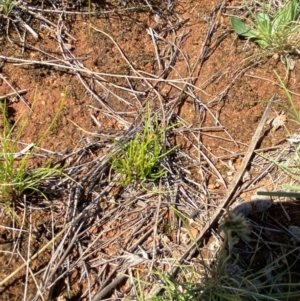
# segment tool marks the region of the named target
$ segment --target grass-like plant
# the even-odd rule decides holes
[[[237,34],[253,41],[265,50],[263,55],[271,55],[276,53],[286,57],[289,54],[300,54],[300,32],[299,9],[299,2],[296,0],[290,0],[286,1],[280,0],[275,7],[274,1],[267,2],[260,0],[254,3],[261,9],[257,12],[251,9],[247,3],[245,4],[249,13],[249,18],[244,22],[239,18],[235,16],[231,17],[231,23],[234,30]]]
[[[130,140],[121,140],[116,142],[117,151],[111,157],[111,168],[121,176],[121,185],[126,186],[134,180],[142,182],[149,181],[154,181],[164,176],[166,172],[161,165],[163,159],[177,147],[174,147],[168,150],[165,143],[165,132],[170,128],[164,129],[160,128],[159,120],[157,114],[152,118],[148,107],[146,113],[146,117],[143,125],[143,129],[141,132],[137,132],[134,138]]]
[[[39,188],[42,183],[49,179],[62,173],[61,168],[51,167],[51,162],[48,160],[40,167],[28,169],[28,163],[33,157],[36,146],[37,147],[41,144],[55,123],[63,106],[64,100],[62,100],[57,112],[51,122],[47,129],[36,143],[32,147],[32,148],[18,158],[18,142],[24,131],[29,117],[25,121],[21,122],[20,120],[12,126],[7,117],[7,109],[6,105],[0,102],[0,110],[2,114],[3,124],[0,134],[0,202],[8,204],[18,199],[26,192],[37,192],[46,197]],[[15,129],[18,125],[18,130]]]
[[[0,14],[1,12],[4,16],[8,17],[9,15],[12,11],[16,5],[17,3],[17,1],[13,0],[1,0],[0,3],[0,10],[1,8]]]

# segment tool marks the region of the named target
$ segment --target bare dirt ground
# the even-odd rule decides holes
[[[0,287],[1,300],[124,300],[133,299],[132,278],[139,277],[149,284],[144,291],[145,295],[156,289],[157,276],[147,273],[157,267],[166,273],[171,272],[175,260],[186,263],[196,259],[194,239],[211,250],[214,243],[207,226],[216,227],[219,219],[213,219],[237,174],[268,103],[275,93],[275,100],[287,104],[286,97],[278,85],[274,70],[284,79],[286,74],[285,68],[278,59],[270,58],[243,61],[248,57],[260,51],[255,45],[237,38],[231,29],[229,17],[233,14],[240,1],[185,1],[158,2],[150,8],[145,2],[134,6],[131,2],[123,5],[113,1],[92,1],[90,14],[84,1],[77,8],[63,7],[54,1],[44,1],[43,13],[39,1],[27,1],[31,13],[20,7],[20,14],[38,35],[37,39],[18,22],[3,20],[0,43],[1,75],[0,96],[26,89],[22,96],[6,97],[11,123],[31,115],[20,140],[20,148],[37,141],[50,124],[66,92],[63,108],[58,120],[37,151],[41,156],[36,156],[29,167],[40,166],[48,156],[55,154],[55,161],[65,167],[65,172],[74,180],[58,179],[45,185],[49,201],[33,194],[13,204],[17,218],[12,218],[3,205],[1,209],[1,226],[0,281],[4,279],[28,261],[32,255],[39,254]],[[169,172],[159,183],[148,185],[146,191],[135,183],[125,188],[118,184],[118,177],[109,169],[108,156],[114,146],[114,140],[130,136],[141,124],[141,114],[147,102],[166,125],[178,123],[166,138],[169,146],[178,145],[177,150],[163,163]],[[254,155],[247,166],[249,177],[238,182],[230,198],[232,203],[238,196],[249,202],[258,189],[277,190],[289,179],[270,162]],[[261,212],[252,212],[253,220],[267,228],[270,224],[289,226],[300,226],[298,204],[285,201],[272,206],[267,218],[263,219]],[[282,127],[275,130],[268,124],[264,124],[256,149],[275,159],[287,146],[287,130]],[[295,68],[284,81],[299,106],[299,67],[297,63]],[[291,243],[274,232],[267,232],[268,240],[285,244]],[[274,103],[266,119],[271,120],[283,111]],[[285,126],[293,133],[298,129],[289,120]],[[271,251],[264,246],[265,254]]]

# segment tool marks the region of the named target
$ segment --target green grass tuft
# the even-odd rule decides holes
[[[49,159],[40,167],[29,169],[28,164],[33,157],[35,148],[40,145],[55,123],[63,106],[64,101],[62,101],[58,110],[51,123],[47,129],[37,142],[28,150],[18,158],[18,142],[24,131],[29,117],[22,123],[16,122],[12,127],[7,117],[7,108],[5,104],[0,103],[0,108],[3,118],[3,128],[0,134],[0,202],[7,204],[19,199],[25,192],[37,192],[46,197],[39,189],[40,185],[47,180],[61,174],[62,170],[59,168],[51,167],[51,163]],[[15,129],[18,124],[18,130],[15,134]]]
[[[131,141],[125,140],[117,141],[116,144],[118,151],[111,156],[111,169],[113,170],[121,176],[121,183],[124,187],[133,181],[138,181],[142,182],[149,181],[154,181],[160,178],[167,173],[161,165],[161,161],[177,147],[174,147],[168,150],[166,149],[165,140],[165,129],[161,129],[158,120],[158,115],[151,118],[149,109],[146,110],[146,117],[142,131],[137,133]]]
[[[1,0],[0,3],[0,14],[2,14],[7,17],[8,17],[17,4],[17,1],[13,0]]]

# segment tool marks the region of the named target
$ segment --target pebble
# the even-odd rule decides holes
[[[241,203],[236,203],[233,208],[232,211],[237,214],[240,214],[246,217],[247,216],[251,214],[253,209],[252,210],[252,206],[250,202],[243,202]]]
[[[295,245],[298,242],[300,242],[300,227],[296,226],[289,226],[289,231],[293,234],[293,238],[292,236],[291,240]]]
[[[272,206],[273,202],[271,197],[269,196],[253,195],[251,198],[251,200],[253,203],[255,207],[257,212],[263,212],[267,210]],[[265,191],[262,189],[260,189],[260,191]]]

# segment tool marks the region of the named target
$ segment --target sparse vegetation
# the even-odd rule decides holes
[[[183,265],[179,266],[180,271],[178,278],[182,278],[182,282],[169,277],[159,272],[159,276],[164,285],[165,292],[163,296],[159,296],[152,299],[154,301],[169,301],[173,300],[182,301],[194,300],[205,301],[225,301],[238,300],[242,301],[251,300],[293,300],[300,297],[299,286],[298,281],[293,282],[294,276],[298,273],[296,280],[299,275],[296,266],[300,259],[298,252],[297,247],[289,251],[282,249],[278,250],[277,257],[270,256],[267,264],[262,267],[257,268],[256,263],[258,259],[260,250],[260,246],[253,241],[255,247],[249,255],[248,263],[244,262],[243,256],[239,255],[237,246],[239,242],[246,242],[249,246],[251,242],[249,235],[251,231],[250,221],[243,216],[230,211],[225,217],[218,230],[224,234],[224,241],[214,261],[210,264],[203,260],[200,249],[200,258],[203,271],[199,272]]]
[[[291,146],[292,152],[288,154],[283,162],[274,162],[277,166],[283,170],[286,174],[290,176],[290,179],[293,184],[286,183],[282,185],[287,192],[286,196],[289,196],[288,191],[300,191],[300,140],[299,133],[289,133],[285,127],[287,133],[289,142]],[[296,125],[300,126],[300,114],[291,94],[282,80],[276,73],[276,75],[280,85],[284,91],[287,98],[288,103],[289,104],[285,105],[281,102],[276,103],[285,110],[290,118],[288,119],[296,124]]]
[[[25,129],[29,117],[21,120],[13,125],[11,125],[7,117],[7,108],[6,104],[0,103],[0,107],[3,120],[3,129],[1,134],[0,132],[0,143],[1,147],[0,156],[0,201],[9,204],[14,201],[19,199],[24,192],[37,192],[42,194],[46,197],[39,188],[42,183],[62,173],[60,168],[51,167],[51,163],[48,159],[42,166],[31,169],[28,168],[28,164],[33,157],[35,148],[41,144],[56,121],[62,108],[64,102],[62,101],[54,118],[46,131],[35,144],[30,145],[25,151],[18,152],[19,148],[19,141]],[[18,132],[14,132],[17,125],[18,127]]]
[[[3,299],[12,301],[67,300],[109,300],[200,301],[246,300],[299,301],[300,258],[299,247],[300,237],[299,204],[280,200],[280,207],[274,199],[269,199],[263,212],[253,205],[252,194],[264,184],[268,193],[287,182],[287,175],[280,168],[294,178],[284,188],[298,191],[300,143],[297,133],[300,122],[298,106],[300,72],[286,72],[277,59],[262,59],[268,55],[280,56],[290,70],[299,53],[299,3],[293,0],[216,1],[215,6],[206,1],[109,0],[105,1],[77,0],[12,1],[5,0],[1,3],[0,20],[1,39],[0,44],[0,111],[3,121],[0,136],[0,294]],[[295,121],[286,123],[286,115],[275,104],[266,106],[260,99],[279,99],[283,90],[273,78],[273,69],[288,74],[284,80],[290,106],[287,110]],[[231,16],[232,26],[240,36],[249,39],[249,43],[234,43],[229,25]],[[246,204],[247,217],[229,209],[239,202]],[[27,117],[30,99],[36,99],[32,115]],[[69,92],[58,106],[65,86]],[[285,128],[296,133],[289,136],[287,145]],[[270,162],[269,155],[276,159]]]

